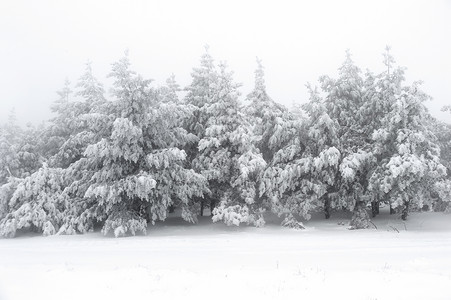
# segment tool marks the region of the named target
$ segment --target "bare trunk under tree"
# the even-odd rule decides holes
[[[328,219],[330,218],[330,213],[331,207],[330,203],[331,201],[329,197],[327,196],[326,195],[324,207],[325,218]]]
[[[379,214],[379,201],[375,201],[371,202],[372,214],[373,219],[375,217]]]
[[[407,220],[407,218],[409,210],[410,205],[410,201],[405,201],[404,204],[402,211],[401,217],[403,221]]]

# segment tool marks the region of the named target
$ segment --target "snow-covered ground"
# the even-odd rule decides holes
[[[385,211],[373,221],[378,229],[351,231],[339,223],[348,221],[348,216],[336,214],[329,220],[324,220],[318,215],[306,224],[307,230],[296,230],[281,227],[274,222],[269,222],[265,228],[241,227],[227,227],[222,224],[214,224],[206,217],[197,225],[189,225],[177,218],[172,218],[149,229],[148,235],[123,238],[104,237],[97,232],[84,235],[43,237],[28,235],[12,239],[0,239],[0,299],[12,300],[21,299],[195,299],[295,299],[451,299],[451,215],[440,213],[412,213],[409,220],[404,223],[396,216],[390,216]]]

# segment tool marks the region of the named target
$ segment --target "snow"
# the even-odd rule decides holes
[[[12,239],[0,239],[0,300],[36,299],[128,299],[144,298],[171,299],[265,299],[343,299],[451,299],[451,215],[439,213],[412,213],[404,224],[396,215],[389,215],[385,208],[373,221],[377,229],[349,231],[345,228],[350,216],[336,212],[329,220],[323,220],[320,215],[314,215],[310,221],[304,223],[307,229],[297,230],[281,227],[275,218],[268,218],[264,228],[226,226],[220,223],[211,223],[210,217],[201,217],[198,225],[187,224],[179,218],[171,217],[166,221],[149,228],[148,235],[123,238],[104,237],[99,231],[82,235],[45,237],[28,234]]]

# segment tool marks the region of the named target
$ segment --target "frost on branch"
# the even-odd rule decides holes
[[[281,225],[285,227],[296,229],[305,229],[304,225],[300,222],[295,219],[293,215],[289,214],[282,222]]]
[[[115,237],[120,237],[124,236],[128,234],[135,235],[139,232],[146,234],[147,227],[147,223],[145,219],[139,216],[136,212],[130,211],[125,207],[111,213],[107,219],[102,229],[102,233],[106,236],[109,232],[113,232]]]
[[[238,226],[242,223],[247,224],[251,224],[257,227],[261,227],[264,226],[265,222],[261,214],[254,214],[250,213],[248,206],[239,204],[230,206],[224,201],[219,203],[221,204],[214,209],[213,216],[213,222],[223,221],[226,225],[231,226],[233,225]]]
[[[31,228],[43,233],[45,235],[55,234],[62,222],[67,204],[61,196],[62,189],[64,188],[64,183],[61,169],[54,169],[44,166],[35,173],[20,182],[12,195],[9,205],[9,213],[0,222],[0,235],[9,237],[13,237],[18,229],[26,228]]]

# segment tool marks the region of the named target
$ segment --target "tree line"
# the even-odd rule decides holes
[[[254,90],[243,101],[233,74],[222,61],[217,65],[207,49],[200,59],[200,65],[192,69],[190,85],[182,89],[172,75],[163,86],[153,86],[151,81],[133,71],[127,54],[112,65],[110,76],[113,80],[108,99],[103,85],[94,77],[90,62],[75,86],[74,93],[68,80],[51,107],[54,117],[44,125],[19,127],[13,114],[0,128],[0,236],[13,237],[18,231],[29,230],[41,232],[45,235],[83,233],[99,228],[105,234],[124,235],[146,233],[149,224],[165,220],[171,210],[179,209],[184,220],[195,224],[205,209],[210,209],[213,221],[237,226],[241,224],[264,226],[266,212],[272,212],[283,218],[282,225],[297,228],[304,228],[302,221],[309,219],[312,212],[323,211],[326,219],[337,210],[352,211],[351,229],[369,228],[370,218],[378,216],[380,203],[388,204],[392,213],[399,213],[404,221],[411,210],[451,210],[451,125],[438,121],[430,115],[423,103],[431,98],[421,90],[421,83],[406,84],[404,67],[397,66],[387,47],[383,55],[384,72],[362,72],[354,63],[348,50],[336,77],[320,76],[318,86],[306,85],[310,95],[307,103],[289,108],[276,102],[267,94],[262,63],[257,59]]]

